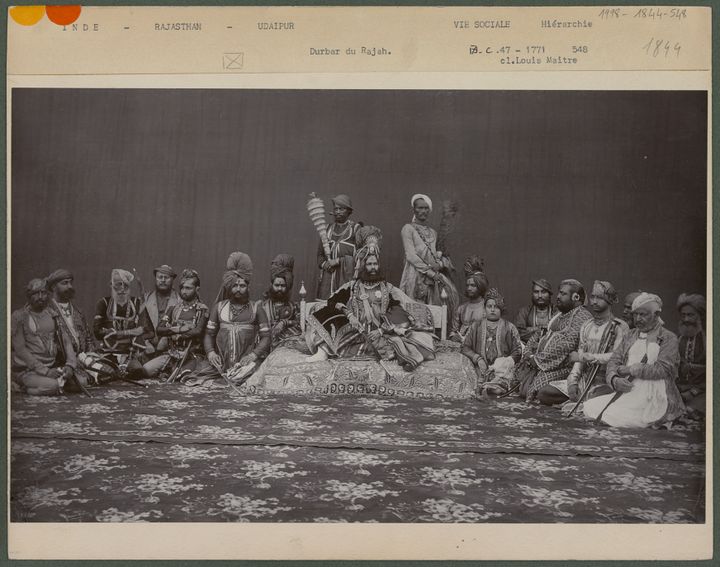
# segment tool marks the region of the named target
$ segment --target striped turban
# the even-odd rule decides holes
[[[271,283],[278,277],[282,278],[285,282],[288,289],[291,289],[293,285],[294,256],[287,254],[278,254],[271,263],[270,274]]]
[[[610,304],[614,304],[618,302],[617,291],[611,283],[607,281],[596,280],[593,285],[593,294],[603,299]]]

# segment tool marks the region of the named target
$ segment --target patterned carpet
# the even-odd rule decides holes
[[[11,514],[12,521],[52,522],[75,521],[466,522],[634,522],[691,523],[704,521],[705,448],[703,431],[697,423],[685,423],[668,430],[621,431],[593,425],[580,418],[565,419],[558,410],[528,406],[519,401],[425,400],[351,396],[307,397],[285,395],[242,396],[217,383],[200,388],[152,383],[146,390],[122,383],[92,390],[93,399],[76,395],[59,398],[12,397]]]

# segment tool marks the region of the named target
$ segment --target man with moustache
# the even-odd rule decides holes
[[[594,282],[589,302],[592,318],[586,321],[581,328],[578,349],[570,354],[569,360],[574,364],[567,379],[553,381],[538,391],[537,398],[542,404],[549,405],[563,403],[569,400],[576,402],[592,377],[593,382],[584,399],[586,400],[611,392],[605,381],[605,370],[614,350],[619,346],[629,331],[628,325],[623,320],[613,316],[612,306],[618,302],[617,293],[611,282],[598,280]]]
[[[271,348],[275,349],[283,340],[300,334],[299,309],[296,303],[290,300],[293,284],[293,276],[294,260],[293,256],[286,254],[278,254],[271,263],[270,274],[271,285],[264,295],[261,306],[265,313],[270,327],[271,339]]]
[[[628,324],[629,329],[633,329],[635,325],[632,311],[632,307],[633,301],[643,292],[639,291],[629,293],[625,296],[623,304],[623,312],[622,317],[624,321]]]
[[[43,279],[31,279],[26,288],[27,304],[11,314],[11,374],[13,383],[28,395],[61,395],[66,382],[75,375],[76,357],[70,337],[60,329],[60,315],[48,306],[50,300],[47,288],[47,281]],[[81,384],[86,385],[83,377],[77,377]],[[58,365],[58,359],[63,359],[62,364]]]
[[[443,251],[437,250],[437,232],[427,224],[432,207],[432,200],[425,194],[416,194],[411,197],[413,212],[412,222],[402,226],[401,233],[405,256],[405,263],[399,287],[401,291],[414,300],[430,305],[440,305],[447,304],[449,316],[453,320],[459,301],[459,293],[448,276],[450,264],[448,256],[443,256]]]
[[[96,339],[100,341],[102,350],[123,355],[130,353],[133,342],[145,332],[144,328],[139,322],[141,303],[139,298],[131,296],[130,287],[134,279],[133,274],[123,269],[113,269],[111,273],[111,295],[100,299],[96,305],[93,327],[93,332]]]
[[[405,370],[413,371],[425,360],[431,360],[435,358],[431,324],[426,321],[418,321],[408,310],[414,310],[413,304],[426,312],[428,308],[417,304],[405,294],[385,280],[380,271],[380,252],[381,232],[376,227],[366,226],[358,231],[356,266],[357,277],[328,298],[327,305],[309,315],[308,322],[307,342],[313,354],[307,361],[320,361],[332,357],[376,356],[381,360],[396,360]]]
[[[531,305],[522,307],[519,311],[515,320],[515,326],[518,330],[521,340],[526,345],[537,331],[544,332],[547,328],[548,324],[550,320],[556,312],[552,305],[552,300],[553,288],[549,281],[543,278],[538,278],[532,281],[532,288]]]
[[[192,371],[203,354],[202,339],[209,315],[209,309],[199,298],[200,279],[197,271],[188,268],[182,271],[180,278],[180,302],[176,304],[161,318],[157,328],[157,335],[161,338],[165,338],[169,342],[167,351],[142,366],[149,377],[156,377],[161,371],[170,376],[178,365],[182,364],[181,372]]]
[[[249,288],[253,271],[252,261],[246,253],[234,252],[232,256],[234,269],[226,270],[223,276],[223,296],[228,299],[222,299],[213,306],[209,316],[203,342],[207,358],[200,371],[198,379],[189,383],[193,385],[198,385],[209,379],[217,379],[223,374],[234,378],[237,371],[242,370],[242,377],[247,377],[262,361],[270,351],[271,340],[269,324],[264,310],[260,308],[258,302],[249,301]]]
[[[701,294],[688,294],[684,293],[679,296],[677,303],[677,308],[679,312],[679,348],[680,360],[677,385],[690,413],[704,415],[706,411],[706,340],[704,330],[704,321],[706,314],[706,300]]]
[[[334,222],[329,225],[327,231],[327,237],[330,247],[330,257],[326,256],[322,243],[319,243],[317,257],[318,265],[321,270],[317,293],[317,299],[324,300],[353,278],[354,267],[355,241],[357,230],[363,225],[349,219],[353,211],[352,203],[349,196],[341,194],[332,199]]]
[[[529,402],[535,399],[539,391],[554,381],[565,379],[573,366],[568,355],[578,349],[580,330],[585,322],[592,317],[584,307],[586,293],[581,283],[574,279],[566,279],[560,283],[556,303],[558,311],[549,322],[547,332],[543,334],[536,332],[527,344],[518,373],[520,380],[520,394]]]
[[[464,266],[466,281],[465,295],[469,300],[458,307],[453,318],[450,335],[450,339],[457,342],[463,342],[473,322],[480,321],[485,317],[485,297],[488,287],[488,280],[484,272],[484,262],[475,255],[466,259]]]
[[[635,325],[612,355],[607,366],[606,381],[614,393],[596,397],[584,403],[583,410],[586,416],[604,424],[617,427],[639,428],[651,426],[659,426],[672,421],[684,413],[684,404],[675,383],[680,359],[677,336],[665,329],[661,318],[662,301],[656,294],[642,292],[634,301],[632,307]]]
[[[50,306],[56,310],[60,316],[59,321],[63,330],[71,340],[74,352],[76,356],[82,353],[89,353],[95,351],[97,347],[95,340],[84,316],[80,309],[71,301],[75,298],[74,275],[67,269],[57,269],[47,276],[47,284],[51,297]]]
[[[155,281],[155,289],[145,295],[140,315],[140,323],[145,331],[142,338],[149,343],[149,347],[145,351],[148,356],[156,356],[168,349],[168,340],[157,333],[160,322],[180,301],[178,294],[173,288],[176,273],[169,265],[163,264],[153,270]]]

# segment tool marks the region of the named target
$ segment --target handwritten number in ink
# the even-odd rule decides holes
[[[655,58],[663,54],[666,59],[673,51],[676,57],[680,57],[681,45],[676,41],[673,45],[669,40],[652,38],[641,48],[647,53],[646,54]]]

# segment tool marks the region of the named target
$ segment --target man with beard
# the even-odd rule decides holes
[[[198,373],[198,379],[191,382],[192,385],[198,385],[209,379],[215,379],[224,374],[230,378],[244,378],[250,375],[270,351],[271,340],[269,324],[264,310],[259,307],[258,302],[249,301],[249,287],[253,271],[252,261],[247,254],[240,252],[233,252],[234,269],[226,271],[223,276],[223,295],[229,299],[222,299],[214,305],[210,313],[203,342],[207,357],[207,361]]]
[[[586,416],[611,426],[636,428],[661,425],[671,422],[684,413],[684,404],[675,383],[680,359],[677,337],[665,328],[661,319],[662,301],[657,295],[643,292],[634,300],[632,308],[636,324],[612,355],[607,365],[606,380],[614,393],[596,397],[585,402],[583,409]]]
[[[622,316],[623,320],[628,324],[629,329],[633,329],[635,325],[632,310],[632,305],[634,300],[643,292],[639,291],[629,293],[625,296],[623,304],[623,312]]]
[[[180,302],[176,304],[161,318],[157,328],[157,335],[168,340],[169,344],[166,352],[146,363],[143,367],[148,376],[153,377],[157,375],[162,371],[169,375],[181,365],[180,372],[192,371],[197,365],[198,360],[204,352],[202,346],[202,338],[208,319],[209,309],[199,298],[200,279],[197,271],[190,269],[184,269],[180,278]]]
[[[60,316],[59,322],[64,332],[68,335],[72,342],[73,350],[76,356],[82,353],[89,353],[96,350],[97,345],[84,316],[82,312],[72,301],[75,295],[74,282],[74,275],[66,269],[59,269],[52,272],[47,278],[47,283],[51,298],[51,306],[57,311]]]
[[[678,379],[678,386],[687,407],[690,412],[704,415],[706,411],[706,347],[704,329],[704,321],[706,313],[706,302],[704,296],[697,294],[683,294],[678,297],[677,306],[679,313],[679,347],[680,359]]]
[[[46,279],[32,279],[26,287],[27,304],[11,314],[11,367],[13,383],[26,393],[32,395],[56,395],[61,394],[66,383],[75,373],[76,358],[73,346],[68,335],[62,332],[59,321],[60,317],[54,310],[49,308],[49,298]],[[64,359],[62,365],[58,365],[58,359]],[[79,378],[84,387],[83,378]]]
[[[532,281],[532,301],[531,305],[522,307],[518,313],[515,322],[516,327],[524,344],[527,344],[536,332],[544,332],[547,328],[550,320],[556,312],[552,305],[552,297],[553,291],[552,286],[549,281],[543,278],[539,278]]]
[[[276,348],[283,340],[300,334],[299,309],[297,305],[289,300],[293,285],[293,276],[294,258],[287,254],[278,254],[271,263],[270,274],[271,286],[265,293],[261,306],[267,317],[271,332],[272,349]]]
[[[167,264],[156,267],[153,271],[155,279],[155,289],[145,296],[140,315],[140,323],[145,331],[143,337],[150,345],[146,350],[147,356],[156,356],[168,349],[168,340],[158,335],[158,327],[163,317],[167,316],[180,301],[178,294],[172,287],[177,273]]]
[[[396,360],[405,370],[412,371],[424,360],[434,360],[434,345],[426,307],[417,304],[397,288],[386,282],[380,271],[380,243],[382,236],[380,230],[369,225],[358,230],[356,265],[357,278],[345,285],[329,298],[326,305],[308,316],[307,344],[314,354],[307,360],[312,361],[326,360],[329,356],[340,357],[373,356],[385,361]],[[421,313],[416,307],[421,309],[426,320],[420,322],[410,312]]]
[[[566,402],[569,399],[576,402],[588,384],[588,380],[592,379],[592,383],[584,399],[587,400],[611,391],[605,380],[605,370],[614,350],[619,346],[629,331],[628,325],[622,320],[613,316],[612,305],[618,302],[617,293],[614,287],[609,281],[594,281],[590,299],[592,318],[582,324],[577,352],[572,352],[569,358],[573,365],[567,379],[553,381],[539,390],[537,396],[538,400],[545,405],[552,405]]]
[[[416,301],[431,305],[440,305],[447,304],[449,316],[452,322],[459,302],[459,294],[454,284],[448,276],[451,265],[449,258],[436,248],[437,242],[437,232],[427,224],[432,207],[432,200],[425,194],[416,194],[411,197],[411,205],[414,213],[411,223],[404,225],[401,230],[401,234],[405,256],[405,263],[399,287],[402,292]]]
[[[96,305],[96,310],[93,325],[93,331],[95,338],[102,342],[102,350],[122,355],[130,353],[134,340],[142,335],[145,331],[139,321],[141,303],[139,299],[131,296],[130,286],[134,279],[133,274],[123,269],[113,269],[111,273],[111,296],[100,299]]]
[[[327,231],[327,237],[330,247],[330,257],[326,256],[322,243],[319,243],[317,256],[318,265],[321,270],[317,293],[317,298],[322,300],[326,299],[346,283],[352,279],[354,267],[355,241],[356,233],[361,224],[348,219],[353,211],[352,203],[349,196],[341,194],[332,199],[334,222],[329,225]]]
[[[570,353],[578,349],[580,330],[585,322],[592,317],[584,307],[586,293],[581,283],[574,279],[567,279],[562,281],[559,287],[556,303],[558,311],[549,322],[547,332],[543,334],[536,332],[527,344],[518,372],[520,383],[520,394],[529,402],[535,399],[539,391],[552,382],[566,378],[571,370]]]
[[[485,297],[488,287],[488,280],[484,272],[484,262],[475,255],[466,259],[464,266],[466,281],[465,295],[469,300],[458,307],[453,318],[450,339],[457,342],[463,342],[473,322],[482,320],[485,316]]]

